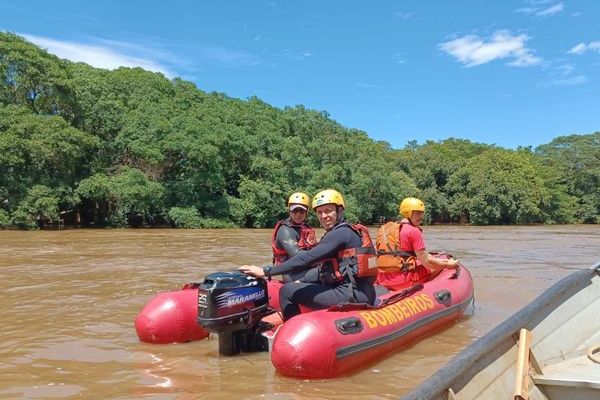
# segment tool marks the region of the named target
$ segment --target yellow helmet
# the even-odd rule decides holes
[[[413,211],[425,211],[425,207],[424,203],[420,200],[416,198],[412,197],[408,197],[403,200],[400,204],[399,211],[402,216],[406,218],[410,218]]]
[[[314,197],[312,201],[312,207],[313,211],[316,207],[326,204],[335,204],[338,206],[345,207],[343,198],[341,194],[337,191],[332,189],[329,189],[318,192]]]
[[[288,207],[293,204],[300,204],[304,206],[305,206],[307,210],[309,206],[309,198],[307,194],[300,192],[294,192],[289,198],[287,203]]]

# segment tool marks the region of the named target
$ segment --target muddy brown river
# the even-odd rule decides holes
[[[217,338],[182,344],[154,345],[138,342],[133,323],[138,312],[158,292],[179,289],[185,282],[198,281],[209,273],[251,263],[261,265],[270,262],[270,230],[74,230],[34,232],[0,231],[0,399],[302,399],[387,399],[398,398],[434,372],[455,354],[522,307],[555,282],[577,269],[588,268],[600,259],[600,227],[596,225],[576,226],[482,227],[425,226],[428,250],[446,250],[459,258],[472,271],[475,287],[475,306],[453,325],[351,375],[329,380],[298,380],[280,376],[272,366],[267,353],[244,354],[233,357],[219,356]]]

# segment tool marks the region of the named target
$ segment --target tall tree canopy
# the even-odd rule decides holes
[[[285,215],[285,201],[291,192],[301,190],[311,194],[326,188],[335,188],[345,195],[349,220],[371,223],[398,216],[398,204],[405,196],[418,196],[426,202],[428,221],[435,223],[457,222],[483,224],[599,222],[599,134],[562,136],[536,149],[510,150],[453,138],[437,142],[428,141],[421,145],[412,140],[403,149],[393,150],[388,143],[371,140],[365,132],[341,126],[324,111],[307,110],[302,106],[275,108],[255,97],[243,101],[220,93],[206,93],[191,83],[136,68],[121,68],[111,71],[59,59],[13,33],[0,33],[0,227],[14,225],[33,227],[56,223],[61,219],[84,225],[122,226],[164,224],[181,227],[268,227]]]

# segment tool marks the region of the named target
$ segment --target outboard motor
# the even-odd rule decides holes
[[[218,334],[219,340],[219,353],[225,355],[232,355],[244,351],[259,351],[268,349],[268,341],[261,335],[261,331],[265,329],[260,322],[261,318],[268,313],[268,303],[267,282],[263,279],[250,276],[238,271],[232,272],[219,272],[208,275],[198,289],[198,324],[207,330]]]

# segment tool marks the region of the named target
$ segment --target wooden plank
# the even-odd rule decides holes
[[[529,384],[529,357],[531,341],[531,333],[527,329],[521,328],[519,337],[518,354],[516,369],[514,400],[528,400],[529,398],[528,388]]]
[[[448,400],[457,400],[457,398],[452,388],[448,388],[448,394],[447,392],[448,398]]]

